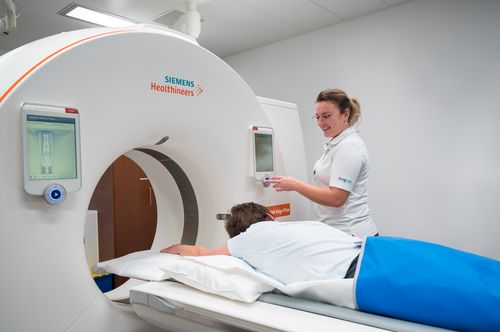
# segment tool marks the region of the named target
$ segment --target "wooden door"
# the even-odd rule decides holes
[[[110,166],[101,179],[92,198],[89,209],[98,210],[99,234],[99,253],[101,261],[125,255],[137,251],[150,249],[153,241],[156,230],[157,212],[155,196],[150,183],[142,169],[128,157],[121,156]],[[114,287],[117,287],[128,279],[115,276]]]

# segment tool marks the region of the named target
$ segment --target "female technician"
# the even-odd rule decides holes
[[[284,176],[276,176],[268,180],[277,191],[295,191],[314,202],[314,208],[317,220],[324,222],[347,233],[361,238],[379,234],[371,217],[368,202],[367,188],[369,165],[368,153],[364,142],[358,134],[355,126],[360,118],[360,105],[357,99],[349,97],[344,91],[337,89],[328,89],[319,93],[316,101],[314,118],[325,137],[330,138],[326,144],[324,154],[316,163],[313,170],[313,178],[315,185],[308,184],[292,177]]]

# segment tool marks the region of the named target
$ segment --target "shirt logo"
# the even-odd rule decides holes
[[[349,184],[352,184],[352,180],[350,179],[344,178],[339,176],[338,179],[339,180],[342,182]]]

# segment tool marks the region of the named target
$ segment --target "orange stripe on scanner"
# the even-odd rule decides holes
[[[0,97],[0,105],[10,92],[25,78],[32,72],[41,65],[54,56],[68,48],[75,45],[90,39],[105,35],[122,32],[131,31],[135,30],[116,30],[118,31],[113,31],[90,36],[72,43],[54,52],[43,59],[36,64],[32,67],[14,82]]]

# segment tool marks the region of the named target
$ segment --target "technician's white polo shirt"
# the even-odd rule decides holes
[[[333,187],[342,189],[350,192],[347,200],[344,205],[338,208],[314,204],[314,209],[318,220],[330,225],[347,233],[362,238],[376,234],[377,229],[371,218],[368,203],[367,189],[369,165],[369,158],[365,143],[358,134],[355,128],[350,127],[337,136],[326,143],[324,155],[316,163],[313,170],[313,178],[316,185],[320,187]]]

